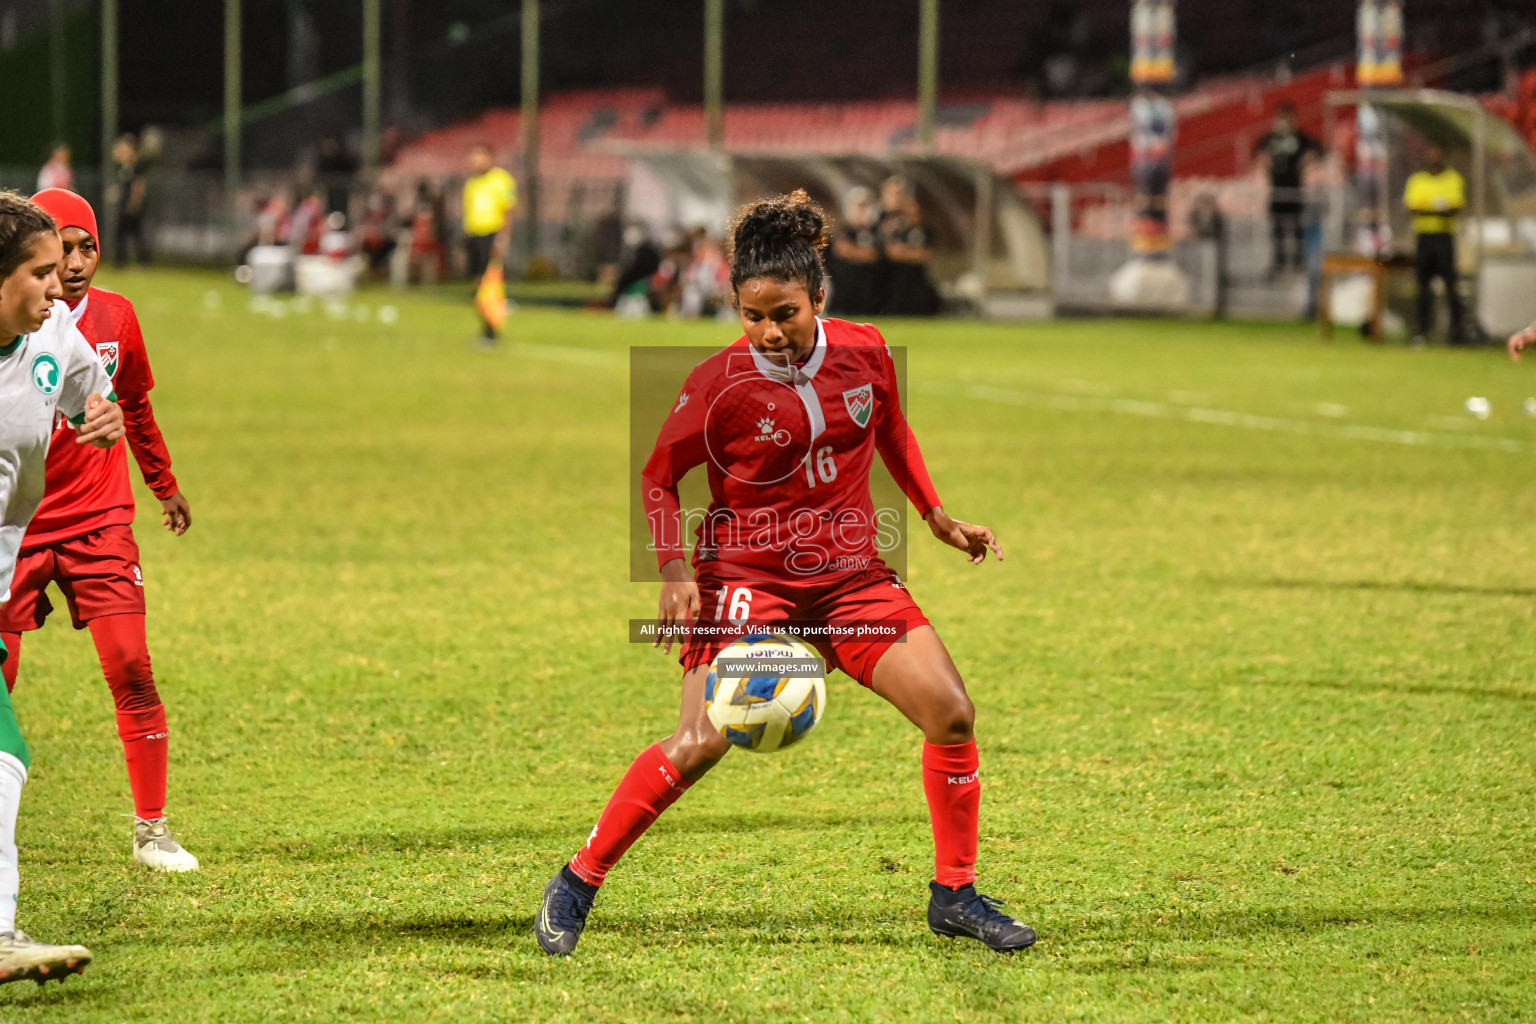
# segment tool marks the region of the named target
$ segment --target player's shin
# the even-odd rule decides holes
[[[94,618],[89,624],[104,674],[114,699],[117,727],[123,747],[137,818],[153,821],[162,817],[167,796],[168,728],[165,709],[155,686],[145,633],[144,615],[122,614]]]
[[[925,741],[922,754],[923,782],[929,808],[935,846],[935,880],[941,885],[955,889],[974,883],[980,798],[979,762],[976,744],[973,739],[962,744],[936,745]]]
[[[667,808],[673,804],[691,784],[677,769],[658,744],[653,744],[636,758],[616,788],[586,843],[571,861],[568,868],[588,885],[599,886],[629,848]]]
[[[119,709],[116,713],[117,727],[122,744],[137,818],[145,820],[163,818],[166,799],[168,751],[168,728],[164,705],[158,703],[152,709],[137,711]]]

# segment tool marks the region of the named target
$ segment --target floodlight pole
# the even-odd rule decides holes
[[[938,84],[939,26],[939,11],[938,0],[920,0],[919,65],[919,95],[918,138],[923,151],[931,154],[934,150]]]
[[[241,162],[241,104],[242,82],[241,49],[241,0],[225,0],[224,66],[224,181],[226,212],[229,228],[233,231],[238,223],[238,196]]]
[[[380,0],[363,0],[363,90],[362,161],[365,172],[371,176],[377,169],[379,158],[381,51],[381,17]]]
[[[101,124],[100,171],[101,175],[99,197],[103,210],[111,221],[111,214],[104,201],[112,174],[112,150],[118,131],[118,15],[117,0],[102,0],[101,13],[101,84],[100,107]],[[109,231],[115,231],[115,225],[108,223]]]
[[[66,119],[67,57],[65,47],[65,9],[64,0],[49,0],[51,122],[52,142],[56,143],[65,139]]]
[[[723,104],[723,60],[724,0],[705,0],[704,79],[705,124],[707,144],[712,150],[724,149]]]
[[[530,266],[539,249],[539,51],[540,21],[539,0],[522,0],[522,45],[521,122],[523,141],[523,180],[522,198],[526,226],[524,235],[525,267]]]

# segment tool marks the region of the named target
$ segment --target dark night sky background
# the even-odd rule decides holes
[[[727,0],[726,87],[728,101],[843,100],[913,95],[916,85],[917,0]],[[1102,95],[1126,92],[1129,0],[941,0],[941,87],[944,99],[959,101],[985,94]],[[384,0],[385,120],[415,129],[519,100],[520,0]],[[628,86],[662,87],[672,99],[697,101],[701,94],[703,0],[543,0],[543,90]],[[203,125],[218,119],[222,106],[223,3],[120,0],[122,127]],[[1314,58],[1349,53],[1354,33],[1354,0],[1178,0],[1181,71],[1192,77],[1255,68],[1299,51]],[[277,95],[296,84],[355,65],[361,58],[361,0],[244,0],[244,99],[247,104]],[[1405,0],[1409,43],[1428,53],[1456,52],[1520,24],[1536,24],[1536,0]],[[65,0],[70,16],[70,50],[78,77],[70,104],[72,123],[95,119],[97,0]],[[39,24],[38,0],[0,0],[0,76],[33,82],[41,69],[21,71],[25,59],[46,68],[45,38],[4,50],[4,19]],[[273,133],[327,131],[326,123],[356,125],[356,87]],[[92,147],[90,126],[80,124],[80,144]]]

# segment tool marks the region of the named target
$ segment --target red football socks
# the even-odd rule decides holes
[[[123,744],[126,764],[137,817],[150,820],[164,816],[167,783],[168,729],[165,711],[154,683],[145,635],[144,615],[122,614],[92,619],[89,624],[107,682],[114,698],[118,731]]]
[[[586,843],[568,865],[576,875],[591,885],[600,886],[610,871],[630,847],[671,804],[692,784],[681,775],[662,751],[659,744],[653,744],[636,758],[615,790]]]
[[[925,741],[922,754],[923,782],[929,808],[935,844],[935,881],[953,889],[973,884],[975,880],[980,793],[978,752],[974,739],[963,744],[938,746]]]
[[[168,729],[164,706],[160,704],[147,711],[116,711],[117,729],[122,742],[137,817],[147,820],[163,817],[167,785]]]

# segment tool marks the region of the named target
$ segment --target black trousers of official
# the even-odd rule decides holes
[[[1272,233],[1273,255],[1272,268],[1278,272],[1293,266],[1296,270],[1304,269],[1305,261],[1303,207],[1299,201],[1288,200],[1272,200],[1269,209]]]
[[[1462,340],[1463,310],[1458,288],[1458,275],[1454,235],[1450,233],[1428,233],[1418,235],[1415,257],[1418,333],[1427,338],[1433,325],[1434,299],[1431,284],[1438,276],[1444,283],[1450,315],[1450,339],[1453,343]]]

